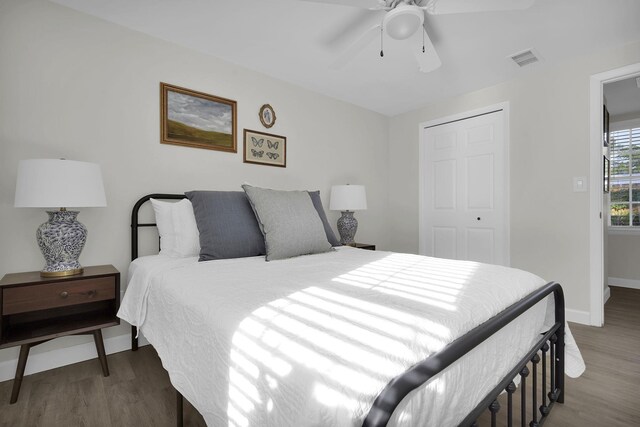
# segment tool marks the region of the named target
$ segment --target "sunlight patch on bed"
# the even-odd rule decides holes
[[[388,320],[382,317],[371,314],[353,307],[347,307],[309,294],[297,292],[289,297],[289,298],[307,306],[312,306],[317,310],[329,313],[335,317],[339,316],[351,322],[355,322],[370,329],[375,329],[387,335],[404,339],[411,339],[415,334],[414,329],[405,325],[401,325],[396,322]]]
[[[249,427],[249,421],[247,417],[243,415],[243,413],[234,405],[231,399],[228,405],[227,414],[229,418],[229,424],[235,427]]]
[[[231,361],[237,366],[241,368],[243,372],[244,372],[250,376],[255,379],[258,378],[260,370],[257,365],[256,365],[250,361],[236,350],[232,350],[230,354]]]
[[[325,405],[330,407],[334,407],[340,405],[346,408],[353,408],[357,403],[357,401],[323,384],[316,384],[314,390],[313,394],[316,399],[321,403]]]
[[[451,311],[456,311],[456,307],[454,305],[445,303],[428,298],[421,297],[405,292],[398,291],[388,287],[385,287],[377,289],[379,292],[408,299],[408,300],[420,302],[425,304]]]
[[[465,285],[477,269],[477,264],[473,262],[463,263],[438,259],[436,263],[433,259],[403,254],[393,254],[376,261],[366,264],[332,279],[333,282],[371,290],[451,311],[456,311],[455,302],[459,293],[463,290]]]
[[[319,347],[322,351],[333,354],[345,360],[366,368],[374,372],[379,372],[385,374],[392,374],[402,370],[401,366],[374,353],[344,340],[335,337],[328,333],[288,316],[267,308],[263,307],[254,314],[259,317],[266,315],[270,322],[271,327],[276,326],[281,330],[296,337],[300,340],[308,342],[312,347]],[[307,357],[311,357],[309,350],[270,328],[263,336],[262,340],[271,347],[278,348],[284,345],[294,345],[285,354],[307,353]]]
[[[334,382],[348,388],[350,388],[359,393],[365,392],[369,389],[382,387],[385,384],[374,378],[369,374],[359,372],[343,364],[333,362],[328,358],[303,345],[292,340],[274,331],[270,331],[263,341],[264,344],[278,349],[282,356],[294,363],[302,365],[321,373]]]
[[[449,329],[425,318],[421,317],[382,305],[368,302],[327,290],[315,287],[310,287],[305,290],[305,292],[334,301],[338,302],[350,307],[355,307],[378,317],[383,317],[397,323],[400,322],[414,329],[418,325],[422,325],[423,329],[427,328],[432,333],[442,337],[448,337],[450,333]]]
[[[250,316],[243,319],[234,335],[229,376],[229,418],[233,425],[244,427],[249,413],[273,414],[275,405],[269,393],[279,387],[280,377],[295,377],[306,371],[304,382],[315,399],[325,407],[352,410],[362,407],[386,385],[388,380],[404,372],[406,368],[428,356],[415,350],[436,352],[450,340],[451,330],[423,314],[437,309],[446,316],[456,310],[456,301],[476,268],[474,263],[448,263],[438,259],[438,265],[423,257],[395,254],[364,265],[333,278],[332,284],[325,287],[311,286],[270,302],[254,310]],[[366,289],[376,298],[368,301],[354,297],[354,287]],[[434,382],[428,386],[440,389],[445,385]],[[395,305],[408,307],[401,311]]]
[[[230,400],[234,402],[239,408],[244,413],[248,413],[254,410],[255,406],[253,402],[236,386],[234,385],[233,380],[231,380],[232,384],[229,388],[229,396]]]
[[[443,302],[454,303],[456,299],[454,296],[441,293],[442,292],[436,292],[429,290],[412,286],[408,286],[403,284],[398,284],[394,282],[386,282],[385,287],[396,290],[402,291],[408,294],[413,294],[417,296],[432,298],[432,299],[439,300]]]
[[[236,349],[242,350],[246,355],[250,355],[278,376],[283,377],[289,374],[292,368],[292,366],[281,358],[276,357],[255,342],[247,336],[237,331],[233,338],[233,343]]]
[[[349,322],[343,321],[322,313],[316,310],[296,304],[293,304],[281,309],[286,313],[296,317],[296,319],[307,321],[319,326],[330,330],[348,339],[357,341],[365,346],[372,347],[381,352],[406,360],[411,358],[412,353],[408,347],[398,340],[390,338],[357,326]]]

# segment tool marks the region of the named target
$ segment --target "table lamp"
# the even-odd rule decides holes
[[[87,231],[84,225],[77,221],[78,211],[65,210],[69,207],[106,207],[106,201],[100,166],[96,164],[62,159],[31,159],[19,161],[14,207],[60,208],[60,211],[47,211],[49,219],[37,229],[36,236],[38,244],[47,263],[41,273],[42,277],[53,277],[80,274],[83,270],[78,259],[86,241]]]
[[[353,211],[360,210],[367,210],[367,206],[365,187],[361,185],[348,185],[336,185],[331,187],[330,204],[330,210],[337,210],[342,212],[342,216],[338,219],[337,224],[338,231],[340,235],[341,243],[345,245],[351,245],[355,243],[354,238],[358,226],[358,222],[353,215]]]

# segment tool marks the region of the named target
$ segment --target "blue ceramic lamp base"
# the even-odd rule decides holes
[[[46,277],[55,277],[73,275],[82,273],[83,269],[78,260],[86,241],[87,233],[86,227],[76,220],[79,211],[67,211],[62,209],[59,211],[47,211],[50,220],[41,225],[37,230],[36,236],[38,244],[44,256],[46,264],[41,272],[41,276]]]

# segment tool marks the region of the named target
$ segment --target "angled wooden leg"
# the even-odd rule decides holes
[[[13,385],[12,392],[10,400],[10,404],[13,404],[17,401],[25,369],[28,356],[31,346],[30,344],[25,344],[21,346],[21,347]]]
[[[101,364],[104,377],[109,377],[109,372],[106,355],[104,347],[103,339],[100,328],[97,330],[93,331],[93,335],[99,359]]]
[[[176,426],[179,427],[183,427],[183,397],[180,392],[179,393],[176,389],[176,413],[177,411],[176,418]]]

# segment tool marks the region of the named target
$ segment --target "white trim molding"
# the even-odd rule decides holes
[[[603,179],[602,158],[602,134],[603,130],[602,107],[604,99],[603,94],[603,87],[605,83],[609,83],[640,75],[640,63],[638,63],[596,74],[590,76],[590,131],[589,148],[590,156],[589,179],[590,183],[589,200],[589,242],[590,324],[594,326],[602,326],[604,322],[604,251],[604,233],[602,216],[603,204],[603,195],[600,183]]]
[[[610,286],[621,287],[635,289],[640,289],[640,280],[632,279],[609,277],[608,282]]]
[[[627,226],[609,226],[607,231],[609,235],[621,235],[636,236],[640,235],[640,227],[634,226],[635,227]]]
[[[604,303],[606,304],[607,302],[610,298],[611,294],[611,290],[609,286],[606,286],[604,290]]]
[[[28,358],[24,376],[88,360],[95,359],[95,365],[96,373],[102,374],[95,347],[95,343],[92,341],[85,343],[38,353],[33,350],[38,348],[34,346]],[[106,354],[111,354],[131,349],[131,338],[130,334],[125,334],[104,339],[105,350]],[[14,379],[17,364],[17,352],[16,359],[0,362],[0,382]],[[148,341],[141,336],[139,346],[148,345]]]
[[[587,325],[591,325],[591,317],[589,312],[580,310],[569,309],[565,309],[565,317],[566,321],[576,323]]]

